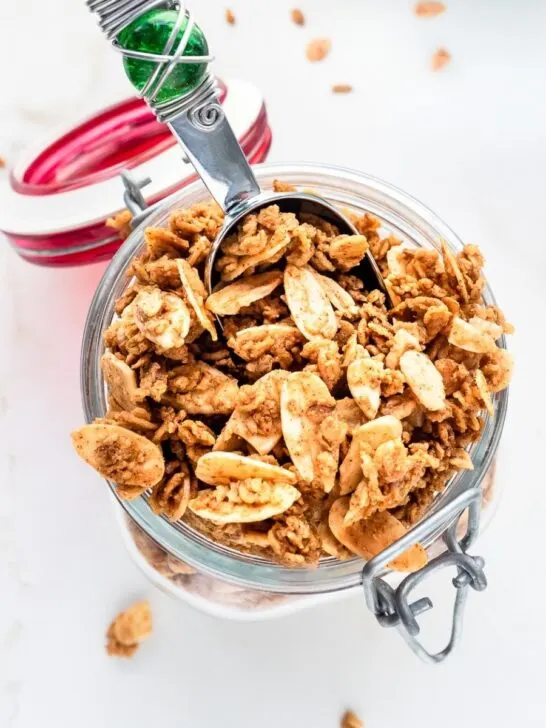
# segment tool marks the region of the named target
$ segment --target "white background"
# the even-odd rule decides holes
[[[270,623],[242,624],[216,621],[168,599],[148,585],[124,551],[103,483],[72,454],[67,433],[82,421],[78,381],[79,344],[86,311],[103,266],[58,271],[32,267],[18,259],[3,240],[0,250],[0,489],[0,727],[5,728],[146,728],[160,724],[188,728],[335,728],[345,707],[353,707],[369,728],[545,726],[544,654],[546,645],[544,541],[546,508],[545,432],[546,106],[546,5],[540,0],[447,0],[448,13],[434,20],[415,19],[408,0],[306,0],[307,27],[292,26],[287,1],[232,0],[238,25],[227,27],[218,0],[196,0],[194,9],[218,58],[217,73],[249,79],[263,88],[274,130],[273,160],[320,160],[359,168],[398,184],[428,204],[468,241],[483,246],[494,291],[517,328],[512,347],[518,361],[497,479],[506,492],[496,519],[477,546],[485,558],[490,585],[484,594],[470,594],[463,645],[447,664],[435,668],[419,664],[396,634],[381,630],[368,615],[361,595]],[[37,133],[129,93],[117,62],[79,0],[1,0],[0,154],[9,159]],[[138,597],[148,597],[153,605],[155,633],[130,662],[106,658],[102,637],[112,615]],[[309,64],[304,58],[304,43],[315,35],[332,38],[332,55],[322,64]],[[431,54],[441,44],[453,53],[453,63],[436,75],[427,68]],[[446,629],[448,584],[438,588],[437,608]],[[354,95],[332,96],[331,83],[354,83]]]

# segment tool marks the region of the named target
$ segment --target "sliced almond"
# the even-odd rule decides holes
[[[187,298],[188,302],[194,311],[198,321],[205,330],[209,332],[213,341],[217,341],[218,338],[213,316],[207,308],[205,302],[207,295],[206,289],[198,274],[197,270],[193,267],[184,259],[177,259],[176,263],[183,288]]]
[[[245,423],[241,421],[240,415],[234,413],[233,418],[233,425],[239,432],[242,431],[248,432],[246,438],[241,437],[242,440],[248,442],[257,453],[264,455],[271,453],[282,437],[282,432],[279,436],[277,433],[269,435],[263,435],[251,434],[249,433]]]
[[[386,442],[400,438],[402,434],[402,423],[393,416],[387,415],[371,421],[354,430],[350,448],[340,467],[339,475],[340,493],[344,495],[354,491],[363,478],[362,463],[361,455],[363,450],[373,455],[379,446]]]
[[[473,353],[489,353],[494,351],[497,347],[494,339],[488,331],[484,331],[483,327],[475,325],[456,316],[453,320],[448,337],[449,344]]]
[[[354,313],[358,311],[358,307],[350,294],[332,278],[319,273],[313,269],[310,269],[320,284],[333,307],[337,310],[343,313]]]
[[[235,434],[232,428],[232,422],[233,414],[222,429],[213,447],[213,451],[225,451],[229,452],[231,451],[240,450],[244,442],[243,438]]]
[[[282,384],[290,374],[286,370],[273,370],[256,381],[252,387],[258,401],[262,401],[267,412],[269,423],[269,434],[260,434],[256,432],[256,417],[259,417],[260,407],[258,406],[256,411],[247,412],[244,408],[237,406],[230,420],[232,431],[246,441],[260,454],[264,455],[270,453],[280,440],[282,436],[282,430],[280,412],[280,401]],[[274,413],[278,413],[278,419],[272,420]]]
[[[400,359],[400,368],[405,377],[408,384],[415,396],[424,407],[432,412],[444,409],[446,402],[444,385],[441,375],[427,355],[420,352],[414,351],[406,351]]]
[[[322,452],[321,441],[319,436],[321,420],[333,412],[335,407],[335,401],[332,397],[325,383],[316,375],[310,372],[301,371],[290,374],[283,384],[281,395],[281,415],[282,431],[287,449],[294,464],[301,478],[307,482],[312,482],[317,474],[318,468],[317,459]]]
[[[350,497],[349,508],[345,516],[345,521],[348,525],[367,517],[377,510],[377,504],[381,499],[381,494],[379,488],[379,474],[373,458],[366,452],[361,450],[360,457],[362,478]]]
[[[323,288],[311,270],[306,267],[299,267],[289,264],[286,268],[284,274],[284,285],[286,297],[286,301],[296,325],[303,335],[309,340],[319,337],[329,339],[334,337],[337,330],[337,320],[331,304]]]
[[[445,266],[446,272],[454,278],[456,282],[458,291],[461,297],[463,302],[468,302],[469,296],[468,291],[464,277],[460,269],[455,256],[444,240],[441,240],[441,248]]]
[[[198,516],[219,523],[248,523],[266,520],[287,510],[300,496],[300,492],[290,484],[280,482],[270,483],[266,484],[267,499],[258,497],[256,502],[235,502],[231,499],[232,493],[226,488],[223,494],[221,487],[214,490],[201,490],[196,497],[189,502],[189,509]]]
[[[402,523],[387,511],[378,512],[369,518],[349,525],[345,521],[345,516],[349,508],[349,497],[345,496],[336,500],[329,511],[329,526],[335,537],[348,549],[362,558],[368,560],[372,558],[406,534],[406,530]],[[388,564],[389,568],[398,571],[416,571],[426,565],[428,558],[426,552],[420,544],[415,544],[400,556]]]
[[[449,459],[450,465],[459,470],[474,470],[474,466],[468,452],[462,448],[457,448]]]
[[[286,469],[252,458],[235,453],[229,452],[214,451],[199,457],[195,471],[196,477],[203,482],[213,485],[227,484],[232,481],[243,480],[250,478],[259,478],[269,482],[280,482],[293,483],[297,480],[294,473]]]
[[[143,399],[139,392],[136,375],[135,371],[128,366],[125,362],[119,359],[111,352],[107,350],[101,359],[101,369],[110,394],[117,403],[125,410],[131,410]]]
[[[273,259],[278,259],[279,254],[290,244],[292,238],[288,232],[280,232],[273,235],[265,250],[258,253],[238,257],[236,264],[222,271],[222,279],[226,281],[231,281],[241,276],[248,269],[254,269],[260,265],[264,265],[269,261]]]
[[[400,361],[400,357],[407,351],[413,350],[418,351],[421,349],[420,343],[418,339],[405,329],[399,329],[394,335],[392,347],[385,359],[386,366],[390,369],[397,369]]]
[[[386,256],[389,275],[396,276],[401,276],[406,274],[406,269],[405,254],[408,249],[408,245],[401,244],[391,247],[388,251]]]
[[[141,290],[134,300],[131,309],[135,323],[144,336],[165,351],[183,346],[190,330],[191,320],[189,311],[183,300],[178,296],[172,293],[167,293],[157,288]]]
[[[390,440],[401,438],[403,429],[401,423],[397,418],[387,415],[378,418],[363,425],[355,432],[355,435],[361,445],[365,445],[367,450],[372,453],[381,445]]]
[[[484,375],[483,375],[482,371],[478,369],[475,373],[475,382],[481,398],[486,409],[488,413],[492,416],[494,415],[494,407],[493,400],[489,391],[488,385]]]
[[[360,358],[352,362],[347,369],[347,382],[351,393],[354,399],[365,415],[365,416],[372,420],[376,415],[379,408],[381,392],[381,383],[384,372],[384,366],[382,362],[371,358]]]
[[[490,321],[481,318],[477,316],[475,316],[470,319],[468,323],[480,331],[492,337],[495,341],[501,337],[503,333],[503,329],[500,325]]]
[[[77,453],[102,476],[122,486],[137,486],[145,489],[158,483],[163,478],[165,466],[163,455],[159,447],[143,436],[119,426],[106,424],[87,425],[72,433],[72,441]]]
[[[361,481],[363,476],[361,464],[361,458],[360,443],[353,433],[353,437],[348,451],[340,466],[339,475],[340,494],[343,495],[353,492]]]
[[[240,281],[228,285],[210,295],[206,302],[207,308],[214,313],[220,315],[236,315],[243,308],[269,295],[283,281],[283,273],[279,271],[269,271],[245,278]]]
[[[317,529],[323,551],[329,555],[341,560],[349,558],[354,555],[350,551],[337,540],[333,534],[327,521],[321,521],[318,526]]]
[[[347,368],[350,364],[358,359],[370,358],[370,356],[366,349],[360,344],[358,342],[357,333],[351,335],[343,349],[343,366]]]

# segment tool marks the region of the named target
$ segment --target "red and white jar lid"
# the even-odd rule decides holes
[[[105,226],[105,220],[123,209],[122,195],[123,189],[119,176],[121,169],[130,169],[137,179],[152,178],[144,191],[147,202],[151,204],[193,181],[197,176],[190,164],[184,161],[182,152],[167,128],[158,122],[143,101],[133,98],[102,110],[74,126],[57,132],[32,149],[26,151],[8,176],[0,180],[0,228],[19,255],[30,262],[48,266],[80,265],[110,258],[122,243],[116,234]],[[263,98],[258,89],[249,83],[233,79],[221,85],[221,101],[250,163],[264,162],[269,151],[272,137]]]

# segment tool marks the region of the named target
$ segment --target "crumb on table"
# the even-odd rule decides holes
[[[225,13],[225,17],[226,21],[229,25],[235,25],[236,21],[236,18],[234,14],[231,9],[226,9]]]
[[[443,48],[439,48],[433,55],[431,61],[431,67],[433,71],[438,71],[443,69],[451,60],[451,54],[447,50]]]
[[[332,87],[332,92],[338,94],[342,94],[351,93],[353,90],[353,86],[349,84],[334,84]]]
[[[329,53],[331,49],[331,41],[326,38],[321,38],[319,39],[315,39],[309,42],[306,49],[306,56],[309,61],[313,62],[322,61]]]
[[[416,16],[425,18],[430,17],[434,17],[443,13],[446,9],[445,3],[433,0],[435,1],[422,2],[418,2],[414,8]]]
[[[303,26],[305,23],[305,18],[301,10],[296,8],[291,11],[291,20],[297,25]]]
[[[131,657],[138,648],[139,644],[152,633],[152,618],[150,606],[146,600],[135,603],[126,610],[117,615],[109,627],[106,635],[107,639],[106,650],[109,656]]]
[[[364,724],[353,711],[347,711],[342,718],[341,724],[341,728],[364,728]]]

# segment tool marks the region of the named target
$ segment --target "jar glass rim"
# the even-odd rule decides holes
[[[119,499],[113,484],[108,485],[127,514],[153,540],[168,552],[210,576],[251,588],[288,594],[310,594],[330,592],[354,587],[361,583],[362,560],[357,558],[344,561],[325,559],[314,569],[291,569],[213,542],[185,524],[174,524],[154,514],[143,497],[128,501]],[[304,187],[312,187],[331,202],[377,215],[387,227],[415,244],[431,247],[443,240],[456,252],[462,248],[462,242],[453,230],[432,211],[416,199],[393,185],[355,170],[325,164],[292,162],[255,165],[253,169],[261,186],[269,187],[275,178]],[[105,389],[100,367],[100,358],[104,350],[103,333],[112,320],[115,302],[127,284],[126,270],[131,260],[143,246],[144,227],[162,224],[172,209],[206,199],[210,195],[199,180],[164,200],[151,216],[135,229],[116,254],[102,277],[90,306],[83,337],[81,363],[81,388],[84,412],[87,423],[104,415],[106,408]],[[490,467],[498,446],[507,410],[508,396],[507,389],[494,396],[494,415],[486,415],[482,436],[471,448],[475,469],[458,473],[433,503],[425,516],[436,511],[467,488],[479,485]],[[488,304],[495,304],[494,296],[486,281],[482,298]],[[426,547],[441,536],[441,532],[433,534]],[[507,347],[503,336],[499,343],[502,348]]]

